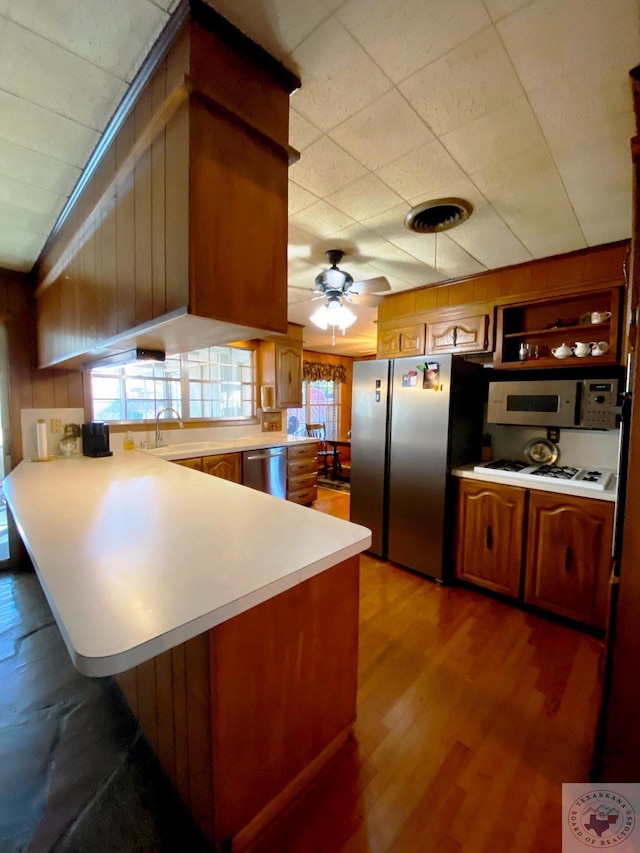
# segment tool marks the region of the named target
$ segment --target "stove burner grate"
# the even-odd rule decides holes
[[[531,472],[532,476],[543,476],[558,479],[570,480],[575,478],[579,471],[579,469],[569,466],[542,465],[536,470]]]
[[[484,467],[491,469],[513,472],[518,472],[528,467],[528,463],[514,460],[501,459],[488,462]]]

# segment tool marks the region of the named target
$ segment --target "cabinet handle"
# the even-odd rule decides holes
[[[486,548],[491,551],[493,544],[493,539],[492,528],[489,524],[486,529]]]
[[[403,333],[399,333],[398,344],[399,351],[402,351],[402,343]]]
[[[289,370],[288,377],[288,383],[291,384],[292,380],[292,376],[290,371]]]
[[[454,326],[452,335],[453,347],[457,346],[457,326]]]
[[[564,564],[565,573],[571,571],[572,555],[572,551],[571,546],[566,546],[565,553],[565,566]]]

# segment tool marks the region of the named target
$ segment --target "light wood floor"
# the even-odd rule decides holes
[[[443,587],[363,554],[361,561],[361,624],[358,713],[353,742],[270,831],[252,849],[252,853],[383,853],[455,853],[558,853],[561,849],[561,782],[588,779],[599,689],[598,674],[599,640],[464,589]],[[322,490],[314,508],[348,518],[348,495]]]

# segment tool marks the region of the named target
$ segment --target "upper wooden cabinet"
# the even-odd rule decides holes
[[[193,2],[178,33],[164,54],[149,60],[141,69],[137,97],[105,150],[65,219],[46,246],[38,270],[38,364],[74,367],[94,356],[120,352],[134,346],[177,352],[257,337],[265,331],[285,333],[287,325],[287,253],[288,106],[289,94],[300,82],[271,57],[228,24],[204,3]]]
[[[427,326],[427,337],[426,354],[431,355],[436,355],[444,353],[466,353],[487,351],[489,344],[488,332],[489,326],[489,317],[486,313],[474,316],[457,318],[429,324]]]
[[[302,404],[302,363],[303,341],[302,337],[303,327],[296,324],[289,324],[286,338],[269,338],[260,342],[259,351],[259,384],[274,387],[274,399],[273,406],[280,409],[293,408],[300,408]]]
[[[378,332],[378,343],[377,354],[378,358],[391,358],[416,355],[423,355],[425,351],[425,323],[416,324],[384,329],[380,328]]]
[[[615,364],[620,361],[620,309],[622,288],[618,286],[604,289],[589,290],[585,292],[569,294],[551,299],[540,299],[498,307],[496,346],[494,361],[496,367],[522,369]],[[604,354],[579,357],[556,358],[552,352],[564,343],[568,347],[574,347],[578,342],[587,344],[605,342],[607,350]],[[602,314],[602,321],[597,323],[590,322],[594,313]],[[522,345],[529,348],[530,354],[523,358]]]

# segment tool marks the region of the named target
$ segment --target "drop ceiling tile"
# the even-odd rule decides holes
[[[98,0],[58,0],[54,3],[44,3],[40,0],[20,0],[11,4],[10,17],[14,21],[122,79],[131,80],[168,19],[167,13],[147,0],[110,0],[109,4]]]
[[[394,88],[372,103],[348,120],[331,131],[331,137],[355,158],[372,170],[395,160],[433,139],[433,135],[399,91]]]
[[[472,173],[486,168],[520,152],[525,151],[535,145],[543,144],[544,139],[534,113],[526,97],[521,97],[441,137],[441,142],[451,155],[467,173]]]
[[[521,8],[530,4],[533,0],[484,0],[485,5],[493,21],[495,22],[504,18]]]
[[[153,2],[167,12],[171,12],[175,10],[179,3],[179,0],[153,0]]]
[[[4,258],[5,255],[17,257],[22,253],[29,264],[29,269],[37,258],[44,242],[42,235],[23,230],[11,225],[4,225],[0,231],[0,258]]]
[[[31,185],[25,184],[8,177],[4,176],[0,182],[0,202],[14,205],[33,212],[50,216],[55,216],[59,212],[65,197]]]
[[[291,108],[289,114],[289,142],[295,149],[301,152],[310,144],[322,136],[322,131],[317,128],[310,122]]]
[[[353,219],[324,201],[320,201],[289,218],[291,222],[316,237],[323,237],[341,230],[353,223]]]
[[[354,219],[360,220],[368,216],[375,215],[399,204],[402,200],[397,194],[375,176],[369,173],[353,183],[335,193],[328,196],[327,201]]]
[[[12,203],[2,198],[0,200],[0,225],[4,226],[12,226],[19,229],[41,237],[43,242],[50,233],[54,219],[52,215],[31,210],[16,203]]]
[[[533,259],[531,254],[489,204],[474,209],[470,219],[446,233],[449,239],[460,246],[486,268],[491,269],[524,263]]]
[[[20,182],[65,195],[70,194],[80,174],[80,169],[39,153],[7,141],[0,139],[0,175],[6,175]]]
[[[257,3],[253,0],[216,0],[210,3],[221,14],[274,56],[281,60],[295,48],[325,20],[329,17],[331,11],[322,0],[270,0],[269,4]]]
[[[375,257],[371,261],[371,266],[388,276],[395,276],[416,287],[429,282],[430,272],[423,262],[419,261],[413,256],[394,245],[390,243],[383,243],[377,247]]]
[[[476,35],[448,54],[420,71],[400,85],[400,90],[432,130],[439,136],[497,109],[504,104],[522,95],[523,91],[509,59],[494,29],[490,28]]]
[[[57,114],[5,92],[0,91],[0,114],[2,118],[0,125],[0,138],[25,147],[68,164],[83,168],[99,137],[95,131]]]
[[[383,70],[396,84],[446,53],[486,27],[491,23],[485,8],[480,0],[400,0],[393,2],[386,0],[348,0],[335,14]]]
[[[607,136],[610,126],[615,127],[623,115],[629,117],[627,139],[620,146],[615,156],[625,160],[628,156],[628,140],[636,132],[632,117],[633,105],[628,70],[635,58],[630,55],[621,54],[596,63],[591,66],[542,86],[529,93],[529,98],[541,127],[556,159],[576,156],[582,147],[593,145],[594,138]]]
[[[442,195],[450,195],[449,189],[453,183],[462,182],[466,177],[463,171],[437,139],[422,146],[418,149],[377,170],[377,175],[403,198],[407,199],[419,197],[422,201]]]
[[[321,26],[293,52],[293,57],[299,68],[303,86],[292,96],[291,105],[305,117],[326,132],[350,117],[391,88],[391,83],[380,70],[378,66],[335,18],[331,18]]]
[[[474,174],[473,180],[499,215],[535,258],[544,257],[585,247],[586,243],[554,163],[546,146],[540,146]]]
[[[319,200],[316,196],[294,183],[291,179],[288,184],[288,211],[290,217]]]
[[[338,190],[366,174],[366,168],[325,135],[305,149],[300,158],[289,170],[290,178],[304,188],[322,198]]]
[[[355,223],[339,231],[332,235],[331,239],[335,244],[336,248],[340,248],[348,255],[350,260],[364,261],[374,255],[377,247],[383,241],[382,237],[360,223]]]
[[[4,90],[94,129],[101,131],[125,93],[125,84],[115,76],[43,38],[15,24],[9,24],[4,35],[5,40],[0,55],[0,78]]]
[[[529,91],[557,78],[602,59],[632,48],[638,49],[639,11],[636,0],[566,0],[537,0],[499,22],[497,28],[525,89]]]
[[[597,137],[584,146],[571,157],[567,156],[558,166],[573,207],[589,244],[625,239],[631,237],[632,191],[630,176],[631,165],[617,155],[619,148],[629,141],[628,125],[633,123],[633,116],[629,116],[629,123],[622,118],[615,125],[608,123],[607,140]],[[616,140],[616,127],[619,136]]]
[[[433,235],[435,256],[434,265],[434,272],[438,275],[442,275],[445,279],[454,278],[478,274],[486,270],[486,266],[466,251],[445,233]]]

